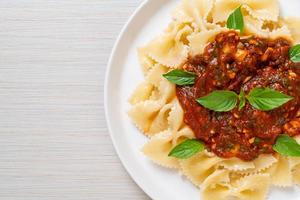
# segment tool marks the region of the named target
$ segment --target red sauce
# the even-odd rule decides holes
[[[300,134],[300,66],[290,61],[288,52],[291,47],[291,43],[287,40],[283,38],[272,40],[256,37],[240,38],[238,33],[232,31],[217,34],[215,41],[208,44],[203,54],[190,58],[184,66],[184,70],[196,73],[197,77],[195,84],[192,86],[177,87],[177,96],[185,113],[184,119],[186,124],[193,130],[197,138],[205,142],[207,148],[218,156],[226,158],[237,157],[243,160],[248,161],[252,160],[262,154],[274,153],[272,147],[278,135],[284,133],[294,136]],[[240,112],[237,108],[229,112],[215,112],[207,109],[198,104],[195,99],[205,96],[215,90],[232,90],[239,94],[242,88],[247,95],[255,87],[267,87],[278,90],[295,98],[279,108],[266,112],[255,109],[248,103]]]

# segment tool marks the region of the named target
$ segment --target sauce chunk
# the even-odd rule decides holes
[[[177,96],[185,113],[184,118],[185,122],[194,132],[197,138],[205,142],[207,148],[218,156],[226,158],[237,157],[246,161],[250,161],[262,154],[274,153],[272,147],[278,135],[284,133],[293,136],[300,135],[300,66],[290,61],[288,53],[292,43],[283,38],[272,40],[255,37],[241,38],[237,32],[233,31],[229,31],[217,35],[214,41],[208,44],[203,54],[192,57],[190,57],[184,66],[184,70],[196,73],[198,78],[193,86],[177,86]],[[240,112],[237,108],[229,112],[214,112],[203,107],[196,102],[196,99],[205,96],[215,90],[232,90],[239,94],[242,89],[247,94],[256,87],[271,88],[282,92],[295,98],[279,108],[267,112],[254,109],[248,102]]]

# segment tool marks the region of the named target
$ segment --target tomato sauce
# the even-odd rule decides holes
[[[241,38],[237,32],[233,31],[219,33],[213,42],[209,43],[205,49],[204,53],[193,57],[190,57],[184,66],[184,70],[196,73],[197,77],[194,86],[177,86],[176,92],[178,98],[185,113],[184,118],[185,123],[193,130],[197,138],[205,142],[208,150],[214,152],[217,156],[226,158],[237,157],[246,161],[250,161],[256,158],[261,154],[265,154],[274,153],[272,146],[275,142],[278,134],[286,134],[293,136],[300,134],[300,65],[292,62],[289,58],[288,52],[291,47],[291,42],[283,38],[278,38],[273,40],[256,37]],[[254,108],[247,102],[246,106],[240,111],[236,108],[229,112],[215,112],[205,108],[196,102],[196,99],[207,95],[215,90],[228,90],[235,91],[238,95],[242,89],[247,95],[252,89],[259,87],[268,87],[282,92],[295,98],[277,109],[269,111],[261,111]]]

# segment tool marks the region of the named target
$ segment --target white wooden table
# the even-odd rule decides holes
[[[103,104],[103,88],[106,65],[112,46],[121,28],[129,16],[143,0],[0,0],[0,200],[107,200],[143,200],[149,199],[133,182],[121,165],[115,153],[108,134],[105,120]]]

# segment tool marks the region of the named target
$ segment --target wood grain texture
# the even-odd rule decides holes
[[[149,199],[133,182],[121,165],[116,155],[110,140],[105,120],[103,104],[103,94],[104,78],[108,57],[114,42],[124,23],[142,0],[0,0],[0,200],[97,200],[101,199],[112,200],[138,200]]]

